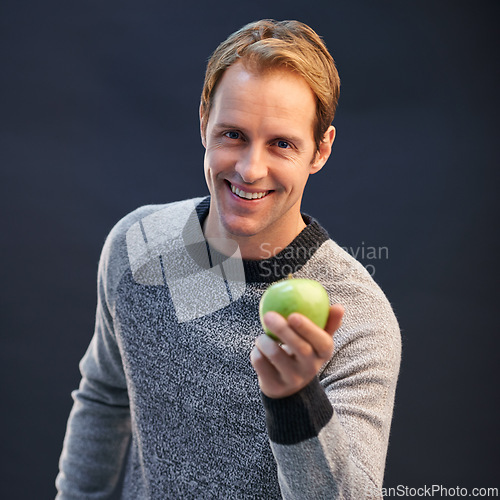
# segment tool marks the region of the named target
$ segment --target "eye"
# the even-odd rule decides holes
[[[287,149],[291,147],[289,142],[288,142],[284,140],[278,140],[276,144],[277,144],[278,147],[283,149]]]
[[[235,131],[229,131],[224,134],[224,135],[230,139],[239,139],[240,137],[240,133]]]

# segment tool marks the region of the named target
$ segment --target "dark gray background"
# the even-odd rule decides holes
[[[388,247],[388,258],[361,260],[375,267],[375,277],[392,302],[402,327],[403,357],[385,479],[386,487],[440,484],[449,487],[499,486],[498,378],[497,263],[499,244],[497,225],[498,107],[498,1],[427,1],[225,2],[25,1],[3,0],[0,4],[0,146],[2,230],[1,289],[1,414],[2,452],[0,497],[11,499],[51,498],[55,495],[54,480],[71,402],[70,393],[79,383],[78,363],[93,333],[97,261],[103,242],[114,222],[139,205],[172,201],[207,194],[202,168],[203,152],[198,133],[198,106],[206,59],[220,41],[245,23],[264,17],[303,20],[321,34],[336,59],[342,82],[334,151],[324,170],[311,178],[302,209],[316,216],[340,245],[357,249]]]

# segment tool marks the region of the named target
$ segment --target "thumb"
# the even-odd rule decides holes
[[[325,329],[329,334],[333,336],[334,332],[341,326],[344,313],[344,307],[340,304],[335,304],[330,306],[330,310],[329,315]]]

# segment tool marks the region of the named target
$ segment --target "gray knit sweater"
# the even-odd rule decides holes
[[[122,219],[112,230],[105,243],[99,265],[95,334],[80,365],[82,376],[80,387],[73,393],[74,405],[69,419],[57,482],[59,500],[109,498],[125,466],[122,499],[338,499],[380,498],[401,350],[399,327],[388,300],[363,267],[337,245],[314,219],[304,215],[307,226],[280,254],[261,261],[244,261],[219,255],[199,237],[201,223],[208,213],[209,197],[163,205],[142,207]],[[259,299],[270,283],[286,276],[291,270],[295,276],[320,280],[329,293],[331,303],[340,303],[346,308],[343,324],[334,336],[336,350],[317,378],[299,393],[283,399],[270,399],[261,394],[249,357],[255,338],[262,333],[258,312]]]

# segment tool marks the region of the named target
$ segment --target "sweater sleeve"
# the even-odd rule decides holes
[[[363,313],[356,306],[356,322],[345,321],[347,327],[336,332],[339,338],[333,357],[318,377],[298,393],[283,399],[271,399],[262,394],[271,447],[277,464],[279,482],[283,499],[380,499],[396,385],[400,362],[401,342],[399,328],[389,303],[385,300],[378,304],[377,321],[370,320],[370,311]]]
[[[111,233],[104,246],[99,265],[98,280],[98,296],[95,329],[90,345],[80,364],[81,378],[80,388],[72,393],[74,404],[69,417],[63,448],[59,464],[59,473],[56,480],[57,500],[96,499],[109,498],[117,484],[130,437],[130,417],[128,395],[120,354],[115,335],[111,310],[112,304],[112,286],[115,260],[119,260],[113,254],[114,244]]]

